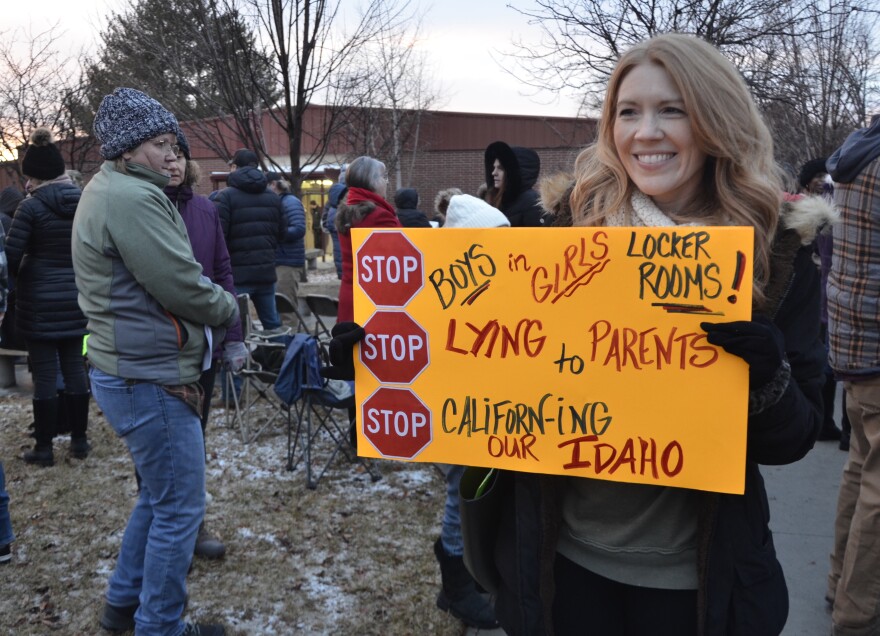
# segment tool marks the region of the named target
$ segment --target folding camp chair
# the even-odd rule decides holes
[[[294,314],[298,323],[293,331],[297,332],[308,333],[309,329],[305,317],[299,309],[298,304],[286,295],[277,291],[275,295],[276,304],[276,308],[279,315],[283,317],[284,314]]]
[[[322,360],[322,350],[315,337],[304,334],[295,334],[289,346],[275,385],[275,393],[287,407],[287,469],[293,471],[303,459],[306,467],[306,484],[309,489],[315,489],[337,455],[341,452],[350,463],[358,462],[375,482],[382,478],[378,470],[369,460],[357,456],[350,434],[349,410],[355,406],[353,383],[336,380],[327,380],[320,375]],[[324,454],[323,460],[316,460],[316,454]]]
[[[232,373],[228,368],[224,368],[224,376],[226,403],[226,425],[231,428],[237,427],[243,443],[251,443],[273,423],[282,420],[283,411],[279,407],[276,396],[271,389],[278,375],[287,345],[292,339],[289,327],[268,331],[255,330],[251,321],[249,295],[243,294],[237,297],[242,324],[242,334],[248,353],[245,364],[237,373]],[[258,405],[264,405],[266,409],[260,409]]]
[[[314,337],[322,342],[327,342],[332,338],[330,328],[335,323],[338,312],[339,299],[325,295],[310,294],[305,297],[306,303],[309,309],[315,317],[315,324],[313,332]]]

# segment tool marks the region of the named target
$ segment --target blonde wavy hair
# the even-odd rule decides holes
[[[744,81],[736,69],[716,48],[704,41],[687,35],[670,33],[653,37],[634,46],[621,56],[609,80],[596,142],[581,152],[575,163],[575,183],[569,200],[574,225],[603,225],[611,212],[622,209],[630,214],[630,199],[635,186],[628,176],[617,152],[613,136],[618,96],[622,81],[633,68],[642,64],[656,64],[666,71],[681,94],[697,145],[707,156],[702,186],[696,198],[674,216],[679,221],[692,221],[706,225],[754,226],[754,295],[757,302],[763,301],[763,289],[769,277],[769,261],[771,246],[777,226],[782,187],[774,161],[772,138]]]

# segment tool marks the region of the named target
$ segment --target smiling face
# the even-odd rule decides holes
[[[122,157],[125,161],[140,164],[158,173],[168,176],[172,174],[173,166],[177,161],[176,135],[172,133],[166,133],[147,140],[128,152],[123,153]]]
[[[618,155],[629,177],[639,190],[650,197],[661,210],[667,213],[679,211],[693,198],[701,182],[707,155],[698,147],[689,115],[686,111],[682,96],[665,69],[655,63],[644,62],[633,67],[621,82],[614,112],[613,139]]]

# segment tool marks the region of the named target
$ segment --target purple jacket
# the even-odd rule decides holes
[[[190,186],[168,186],[163,190],[177,208],[186,226],[195,259],[202,266],[204,275],[230,293],[236,295],[233,280],[230,258],[220,223],[218,212],[213,202],[204,196],[194,194]],[[240,319],[228,329],[224,342],[243,341]],[[221,342],[216,344],[214,357],[218,357]]]

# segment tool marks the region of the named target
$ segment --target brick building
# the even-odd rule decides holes
[[[472,195],[485,180],[483,153],[488,144],[497,140],[534,149],[541,158],[541,175],[571,170],[577,153],[594,139],[597,121],[590,119],[429,111],[422,115],[417,145],[406,144],[401,161],[401,186],[416,188],[420,194],[420,208],[430,215],[435,194],[441,189],[457,187]],[[199,190],[203,193],[223,187],[228,169],[227,158],[245,144],[232,132],[233,126],[223,126],[210,121],[182,123],[190,143],[192,157],[201,165],[203,175]],[[306,209],[323,209],[329,187],[337,177],[339,166],[354,159],[358,154],[340,138],[333,141],[320,169],[304,177],[302,197]],[[278,166],[289,166],[287,136],[268,113],[263,113],[262,127],[267,153]],[[304,127],[302,156],[309,156],[314,149],[308,145],[314,137],[308,130],[321,130],[322,105],[307,109]],[[80,164],[86,180],[99,168],[100,160],[95,144],[86,144],[92,148],[79,162],[68,161],[69,168]],[[218,156],[217,152],[199,139],[196,128],[217,130],[213,146],[226,149],[226,157]],[[0,169],[0,188],[16,183],[14,168],[9,161],[6,170]],[[389,200],[393,198],[396,181],[394,174],[389,174]],[[67,160],[72,149],[62,141],[59,145]],[[313,243],[311,230],[307,235],[307,243]]]

